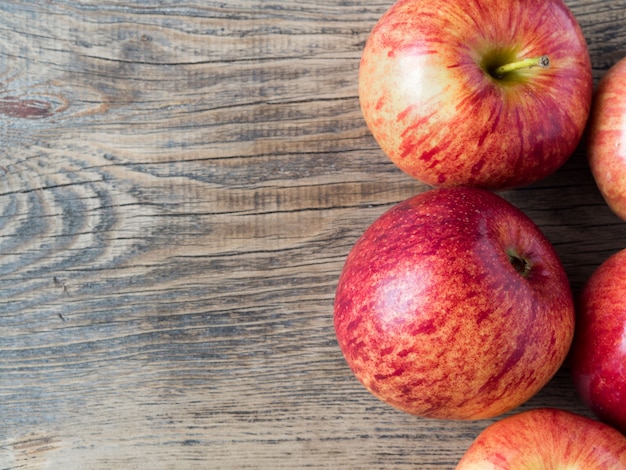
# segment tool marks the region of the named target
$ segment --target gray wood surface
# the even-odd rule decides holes
[[[491,421],[451,422],[420,419],[391,409],[366,392],[347,368],[333,334],[332,307],[337,278],[349,249],[367,226],[392,205],[427,188],[398,171],[382,154],[362,120],[356,95],[359,57],[371,27],[392,2],[338,0],[96,1],[0,1],[0,469],[322,468],[453,468],[473,439]],[[559,252],[576,291],[605,258],[626,246],[626,224],[617,219],[601,200],[581,149],[555,175],[530,187],[502,193],[542,228]],[[596,80],[626,52],[626,1],[567,1],[588,39]],[[554,406],[586,414],[564,368],[545,389],[523,407]]]

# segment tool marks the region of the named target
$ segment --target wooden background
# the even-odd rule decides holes
[[[321,468],[453,468],[477,433],[492,421],[450,422],[419,419],[391,409],[366,392],[348,370],[334,337],[332,307],[336,282],[348,250],[367,226],[392,205],[427,188],[401,173],[383,156],[362,120],[356,95],[359,57],[370,30],[392,1],[315,0],[57,1],[0,1],[0,469]],[[558,173],[530,187],[502,194],[536,221],[556,246],[576,291],[603,260],[626,245],[626,227],[601,200],[580,149]],[[626,51],[626,0],[568,0],[588,39],[596,82]],[[522,408],[553,406],[588,414],[574,393],[565,368],[546,388]]]

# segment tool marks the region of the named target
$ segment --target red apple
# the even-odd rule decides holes
[[[587,148],[590,167],[595,180],[602,195],[611,209],[621,218],[626,220],[626,73],[626,57],[612,67],[600,80],[592,107],[589,126]]]
[[[363,51],[359,74],[359,97],[365,121],[381,148],[398,167],[415,178],[433,186],[453,186],[462,185],[498,189],[522,186],[550,175],[570,157],[580,140],[589,114],[593,86],[590,60],[586,43],[577,21],[562,0],[399,0],[383,15],[373,29]]]
[[[574,333],[574,306],[568,278],[551,244],[529,218],[500,196],[481,189],[461,187],[433,189],[392,207],[368,228],[349,253],[339,280],[335,298],[334,323],[338,342],[351,369],[366,388],[380,399],[406,412],[426,417],[456,419],[478,419],[498,415],[515,407],[530,398],[550,380],[566,357]]]
[[[626,438],[616,430],[607,425],[591,419],[568,411],[546,408],[523,412],[503,419],[487,427],[476,439],[458,464],[455,470],[518,470],[522,469],[605,470],[626,470]]]
[[[592,275],[582,290],[578,305],[578,322],[569,362],[575,385],[582,399],[600,419],[626,433],[626,249],[609,257]]]

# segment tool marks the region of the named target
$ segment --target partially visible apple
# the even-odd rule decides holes
[[[587,150],[590,168],[600,191],[610,208],[621,218],[626,220],[626,58],[623,58],[609,69],[607,73],[600,80],[592,106],[588,135]]]
[[[541,408],[520,413],[503,419],[489,426],[477,437],[458,464],[455,470],[520,470],[524,469],[577,470],[626,470],[626,437],[608,425],[568,411],[548,408]]]
[[[371,32],[362,55],[359,73],[359,97],[365,121],[381,148],[398,167],[415,178],[433,186],[475,186],[492,189],[517,187],[534,182],[551,174],[569,158],[579,142],[588,118],[593,88],[590,59],[586,43],[576,19],[562,0],[398,0],[379,20]]]
[[[556,372],[566,356],[574,333],[574,304],[568,279],[552,246],[539,229],[525,214],[501,197],[485,190],[461,187],[433,189],[392,207],[367,229],[348,255],[336,290],[334,322],[338,342],[352,371],[367,389],[380,399],[406,412],[427,417],[453,419],[477,419],[497,416],[523,403],[544,386]]]
[[[575,385],[582,399],[600,419],[626,433],[626,250],[622,250],[608,258],[592,275],[583,288],[578,304],[578,321],[569,361]]]

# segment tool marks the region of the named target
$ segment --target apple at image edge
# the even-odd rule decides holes
[[[483,0],[400,0],[391,6],[374,27],[363,50],[359,72],[359,96],[363,116],[372,134],[386,155],[401,169],[413,177],[434,187],[463,185],[495,189],[520,187],[544,178],[563,165],[577,147],[589,116],[593,87],[590,58],[584,36],[576,19],[562,0],[504,0],[487,2]],[[497,76],[495,72],[499,66],[543,56],[548,56],[550,67],[532,66]]]
[[[574,303],[568,279],[551,244],[528,217],[503,198],[491,192],[474,188],[441,188],[427,191],[394,206],[367,228],[348,255],[337,286],[334,311],[334,323],[338,343],[351,370],[363,385],[379,399],[405,412],[424,417],[444,419],[482,419],[499,415],[514,408],[529,399],[551,379],[566,358],[574,332]]]
[[[600,192],[611,209],[621,219],[626,220],[626,144],[626,102],[624,98],[626,91],[626,58],[622,58],[602,77],[598,85],[592,106],[588,131],[587,148],[590,169]]]
[[[484,429],[470,446],[458,464],[456,470],[550,469],[555,470],[626,470],[626,437],[611,427],[595,420],[568,411],[549,408],[540,408],[512,415],[498,421]]]
[[[585,284],[577,302],[577,324],[568,362],[575,386],[582,400],[600,419],[626,434],[626,248],[612,255],[600,265]]]

